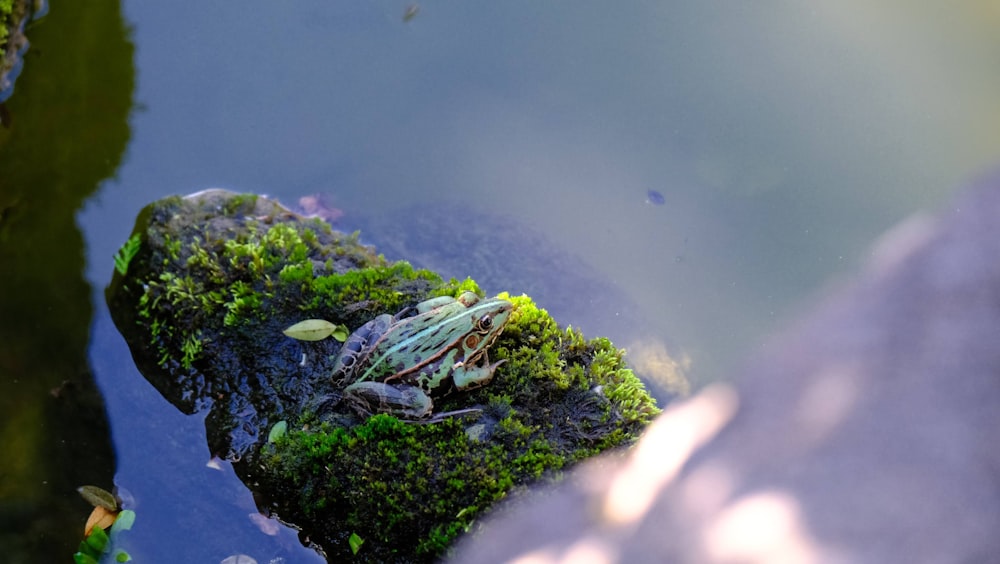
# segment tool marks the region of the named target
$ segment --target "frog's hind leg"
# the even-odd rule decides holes
[[[365,381],[352,384],[345,388],[343,398],[357,411],[363,416],[375,413],[386,413],[396,416],[423,418],[430,414],[433,408],[433,403],[430,397],[418,387],[400,384],[392,385],[381,382],[373,382]]]
[[[370,354],[374,343],[384,335],[393,321],[392,315],[382,314],[366,323],[353,332],[344,343],[334,361],[332,372],[334,381],[340,385],[344,384],[356,366],[363,361]]]

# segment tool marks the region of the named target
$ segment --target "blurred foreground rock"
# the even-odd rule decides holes
[[[939,218],[915,217],[887,234],[873,252],[870,264],[852,285],[833,295],[821,309],[777,339],[738,376],[735,388],[716,386],[663,414],[627,459],[594,461],[550,494],[500,516],[459,549],[455,562],[1000,562],[1000,174],[994,174],[968,189]]]

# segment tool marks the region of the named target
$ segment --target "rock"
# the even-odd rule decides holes
[[[318,218],[305,218],[264,197],[214,190],[154,202],[140,213],[134,234],[116,257],[116,273],[106,293],[115,323],[126,339],[143,374],[169,401],[186,413],[209,409],[206,421],[211,452],[233,461],[237,475],[254,489],[260,512],[300,527],[304,537],[331,560],[417,562],[434,560],[494,502],[525,490],[529,484],[556,479],[571,464],[610,448],[630,444],[659,409],[608,339],[585,339],[578,330],[563,329],[528,297],[500,295],[514,304],[511,318],[490,350],[490,361],[505,360],[487,386],[434,399],[434,413],[463,413],[437,422],[401,420],[383,413],[363,418],[342,398],[343,386],[332,379],[332,363],[341,346],[335,338],[312,341],[290,339],[282,331],[305,319],[322,319],[354,330],[381,313],[395,313],[430,297],[481,291],[472,279],[444,281],[434,272],[415,269],[405,262],[390,263],[350,235],[339,234]]]
[[[975,184],[936,219],[917,217],[892,230],[877,246],[865,271],[849,286],[829,297],[820,309],[774,341],[733,378],[735,386],[715,386],[662,414],[627,459],[592,461],[553,491],[487,521],[480,534],[460,545],[453,562],[625,562],[986,562],[1000,561],[1000,503],[996,489],[1000,465],[1000,173]]]

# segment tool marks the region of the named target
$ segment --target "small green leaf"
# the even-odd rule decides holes
[[[103,552],[107,545],[109,540],[107,533],[99,527],[95,527],[92,531],[91,534],[86,537],[85,542],[87,545],[99,554]]]
[[[73,555],[75,564],[98,564],[98,561],[93,557],[89,555],[82,552],[78,552]]]
[[[272,443],[276,442],[279,438],[283,437],[287,432],[287,421],[282,420],[274,424],[270,430],[268,437],[268,442]]]
[[[88,556],[94,559],[99,559],[102,553],[95,551],[92,547],[88,545],[85,539],[80,542],[78,546],[78,550],[77,554]]]
[[[361,547],[364,541],[357,533],[352,533],[349,538],[349,544],[353,554],[357,554]]]
[[[118,510],[118,504],[116,499],[113,494],[97,486],[89,485],[85,485],[77,489],[81,496],[95,507],[103,507],[108,510],[114,512]]]
[[[349,328],[345,325],[336,325],[334,330],[332,334],[333,338],[340,342],[345,342],[349,335]]]
[[[116,253],[114,256],[115,269],[123,276],[127,273],[128,267],[131,261],[138,252],[141,245],[141,240],[139,234],[133,234],[126,242]]]
[[[310,341],[318,341],[329,337],[334,331],[336,327],[333,323],[320,319],[310,319],[294,324],[283,331],[286,336],[299,340]]]
[[[131,556],[125,551],[120,549],[115,553],[115,562],[122,563],[131,561],[132,560]]]
[[[131,510],[122,510],[111,527],[111,535],[115,535],[123,531],[131,529],[134,523],[136,516],[135,512]]]

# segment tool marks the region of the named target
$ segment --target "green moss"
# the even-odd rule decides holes
[[[165,231],[155,253],[146,260],[157,267],[154,277],[143,280],[143,292],[138,301],[140,318],[148,319],[154,329],[152,335],[161,366],[166,366],[177,350],[181,352],[180,363],[188,369],[199,356],[197,330],[211,329],[215,323],[230,327],[262,319],[268,311],[284,305],[272,301],[278,296],[285,300],[298,300],[311,293],[313,260],[330,255],[330,236],[321,244],[315,230],[298,223],[278,223],[262,231],[255,222],[247,225],[240,235],[223,240],[208,225],[179,232]],[[252,195],[235,197],[224,205],[227,214],[240,216],[252,213],[258,197]],[[190,205],[180,199],[167,199],[160,204],[165,216],[173,219],[178,213],[166,211]],[[214,315],[221,308],[225,312],[221,320]]]
[[[408,262],[400,261],[390,265],[354,270],[343,273],[320,276],[312,280],[309,288],[314,296],[308,308],[335,307],[339,304],[352,303],[377,302],[383,311],[397,311],[413,298],[398,289],[407,286],[407,282],[422,281],[428,285],[438,286],[442,283],[440,277],[433,272],[414,269]]]
[[[514,459],[512,463],[516,470],[532,477],[537,478],[541,477],[544,472],[554,469],[560,469],[565,464],[566,460],[552,449],[552,445],[546,441],[542,440],[537,440],[532,443],[527,452]]]
[[[178,239],[173,238],[168,234],[164,234],[164,247],[167,257],[171,261],[178,261],[180,258],[180,253],[182,242]],[[165,258],[164,265],[170,264]]]
[[[481,508],[504,496],[512,481],[501,451],[486,452],[485,459],[478,454],[457,420],[451,420],[433,425],[409,425],[385,415],[376,415],[354,429],[325,428],[317,432],[295,431],[279,442],[267,462],[279,465],[285,478],[303,487],[311,483],[309,476],[324,475],[331,477],[309,496],[324,501],[324,507],[314,506],[312,513],[317,514],[326,508],[333,509],[346,528],[357,532],[361,537],[391,546],[398,544],[399,539],[412,539],[417,531],[421,531],[417,552],[424,555],[437,553],[470,525]]]
[[[313,266],[311,262],[296,264],[288,264],[279,271],[279,278],[282,282],[289,283],[296,283],[311,284],[313,277]]]
[[[201,338],[201,331],[197,331],[188,335],[184,341],[181,350],[183,354],[182,359],[182,366],[187,369],[191,368],[193,362],[198,358],[202,351],[203,346]]]
[[[5,53],[9,27],[15,24],[12,20],[13,4],[13,0],[0,0],[0,58],[4,57]]]
[[[467,277],[464,281],[458,281],[453,278],[445,285],[431,293],[432,297],[446,296],[457,297],[467,291],[472,292],[480,296],[483,296],[483,291],[473,279]]]
[[[255,292],[251,285],[241,280],[237,280],[230,285],[229,290],[230,299],[225,302],[224,305],[226,312],[223,322],[225,326],[229,327],[237,324],[240,319],[244,319],[252,315],[259,310],[262,304],[262,295]]]
[[[240,214],[248,214],[252,213],[259,196],[255,194],[239,194],[227,199],[223,209],[223,213],[228,216]]]
[[[207,250],[200,239],[196,237],[189,245],[189,255],[185,262],[188,269],[195,270],[203,277],[213,284],[220,285],[225,283],[227,278],[222,266]]]

